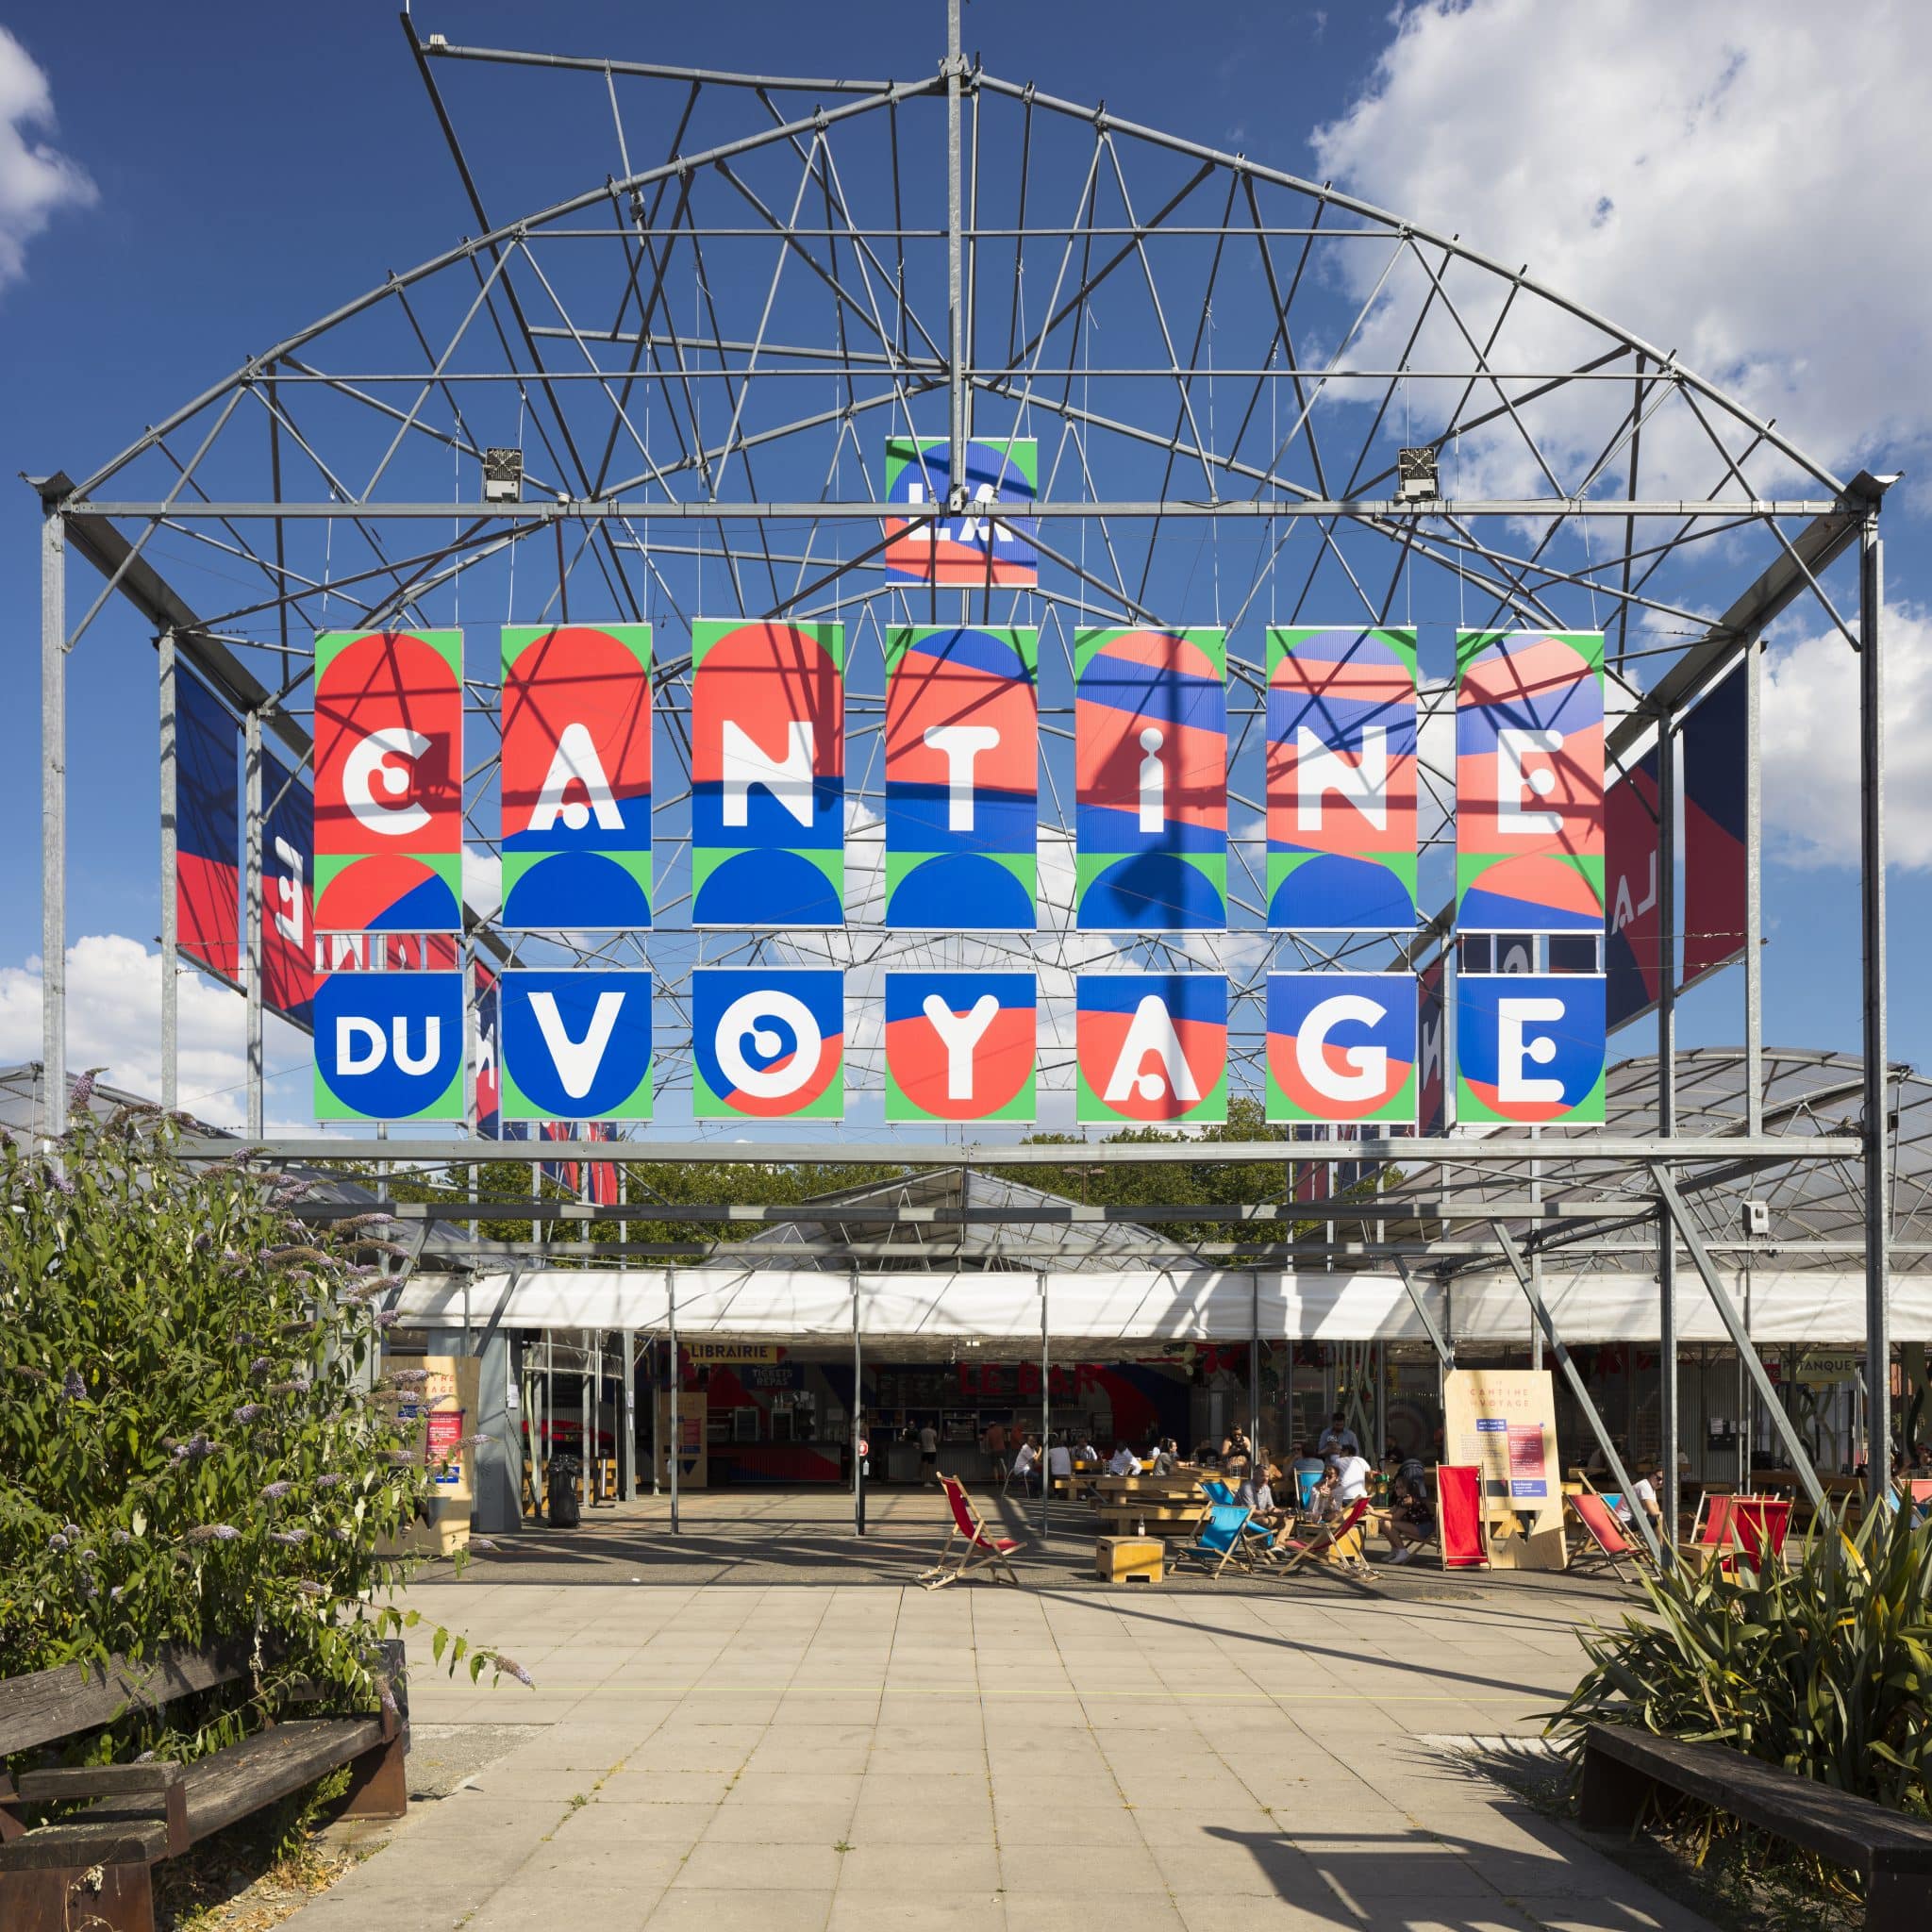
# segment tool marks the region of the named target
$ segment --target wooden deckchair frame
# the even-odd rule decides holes
[[[941,1474],[939,1479],[952,1516],[946,1540],[936,1562],[914,1579],[924,1589],[932,1591],[983,1569],[991,1571],[993,1580],[1004,1580],[1020,1588],[1020,1580],[1009,1560],[1009,1552],[1019,1546],[1016,1541],[994,1535],[957,1477]]]

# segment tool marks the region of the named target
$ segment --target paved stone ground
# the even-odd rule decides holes
[[[289,1923],[304,1932],[505,1932],[505,1928],[898,1932],[898,1928],[1224,1932],[1230,1926],[1372,1928],[1372,1932],[1690,1932],[1705,1924],[1459,1761],[1439,1738],[1529,1732],[1580,1670],[1576,1624],[1618,1607],[1606,1585],[1546,1577],[1447,1578],[1411,1565],[1347,1588],[1327,1577],[1133,1592],[1090,1587],[1074,1574],[1091,1531],[1037,1556],[1022,1591],[976,1582],[929,1593],[905,1584],[905,1566],[934,1544],[932,1497],[890,1498],[879,1540],[908,1553],[850,1565],[834,1505],[719,1497],[693,1504],[686,1526],[716,1547],[666,1554],[659,1513],[607,1514],[566,1551],[539,1537],[412,1593],[418,1608],[512,1653],[537,1677],[536,1690],[451,1684],[413,1643],[412,1714],[425,1724],[525,1724],[528,1740],[413,1814],[390,1845]],[[800,1548],[776,1560],[770,1548],[778,1523]]]

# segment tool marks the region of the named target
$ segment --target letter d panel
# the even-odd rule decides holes
[[[1601,1124],[1605,1118],[1606,993],[1602,975],[1469,974],[1457,972],[1455,981],[1458,1122]]]
[[[1227,981],[1222,974],[1079,974],[1076,981],[1077,1120],[1094,1124],[1223,1124],[1227,1118]]]
[[[652,974],[642,971],[506,971],[499,983],[502,1082],[501,1113],[505,1120],[648,1121],[652,1116]]]
[[[1417,1116],[1417,981],[1406,974],[1311,974],[1269,975],[1267,985],[1267,1119],[1272,1122],[1414,1124]]]
[[[1036,1117],[1037,991],[1032,974],[888,973],[885,976],[887,1121],[984,1121],[1032,1122]]]
[[[345,973],[331,974],[319,982],[314,995],[315,1108],[317,1120],[460,1121],[464,1114],[464,975],[459,972]]]
[[[695,969],[691,976],[694,1116],[699,1120],[795,1118],[843,1119],[843,974],[836,969]]]

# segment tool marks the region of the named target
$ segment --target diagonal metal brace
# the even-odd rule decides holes
[[[1652,1177],[1676,1234],[1685,1244],[1711,1299],[1737,1349],[1758,1397],[1781,1437],[1792,1469],[1797,1473],[1816,1514],[1827,1515],[1831,1508],[1814,1471],[1809,1452],[1770,1380],[1734,1303],[1722,1281],[1700,1235],[1690,1217],[1678,1190],[1663,1163],[1652,1164]]]
[[[1564,1374],[1573,1394],[1590,1424],[1613,1476],[1629,1505],[1630,1518],[1645,1541],[1652,1558],[1661,1568],[1665,1559],[1659,1541],[1645,1510],[1637,1504],[1634,1488],[1604,1422],[1556,1328],[1545,1301],[1534,1282],[1520,1247],[1503,1222],[1494,1222],[1491,1228],[1530,1305],[1549,1348]],[[1675,1503],[1674,1472],[1669,1472],[1672,1492],[1669,1498],[1672,1555],[1674,1558]]]
[[[1452,1371],[1456,1366],[1453,1341],[1444,1335],[1427,1307],[1424,1295],[1413,1280],[1406,1260],[1397,1255],[1395,1263],[1406,1291],[1443,1368]]]

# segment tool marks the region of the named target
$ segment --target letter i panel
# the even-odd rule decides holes
[[[885,975],[886,1119],[890,1122],[993,1120],[1027,1123],[1036,1120],[1037,996],[1035,976],[1029,973],[889,973]]]
[[[652,923],[652,633],[647,624],[603,626],[505,626],[502,635],[502,742],[500,784],[504,904],[499,924],[509,929],[599,930],[648,928]]]
[[[888,632],[885,759],[886,925],[898,929],[1032,931],[1036,925],[1038,775],[1038,632],[1032,629],[916,627]]]
[[[1464,631],[1457,634],[1457,925],[1464,931],[1600,931],[1604,922],[1604,741],[1603,641],[1600,633],[1545,634]]]
[[[459,972],[347,972],[328,974],[318,982],[313,1002],[316,1118],[320,1121],[461,1121],[464,1116],[465,1009],[463,974]]]
[[[1106,973],[1076,976],[1077,1120],[1093,1124],[1223,1124],[1227,1119],[1227,981],[1222,974]]]
[[[694,1116],[699,1120],[793,1118],[843,1119],[843,974],[836,969],[695,969],[691,976]]]
[[[1327,973],[1269,974],[1267,982],[1267,1119],[1272,1122],[1415,1124],[1417,1116],[1417,983],[1410,975]]]
[[[315,925],[323,933],[449,933],[461,931],[462,773],[462,643],[460,630],[320,634],[315,639]]]
[[[1417,724],[1416,642],[1413,631],[1296,627],[1269,629],[1266,762],[1268,926],[1275,930],[1391,930],[1414,924],[1417,883]]]
[[[652,974],[640,970],[515,970],[503,973],[498,987],[501,1065],[501,1117],[506,1120],[648,1121],[652,1116]]]
[[[843,924],[844,755],[842,724],[844,637],[842,625],[702,621],[693,623],[691,728],[692,924],[698,926],[774,929]]]
[[[1595,1124],[1605,1120],[1606,994],[1601,974],[1473,974],[1457,971],[1454,978],[1458,1122]]]

